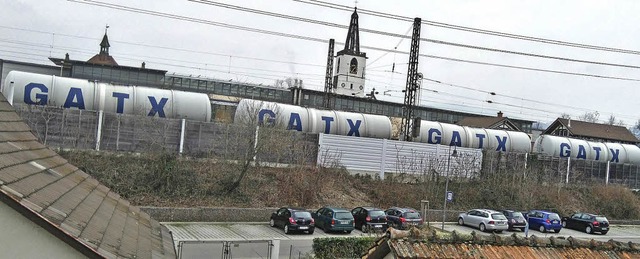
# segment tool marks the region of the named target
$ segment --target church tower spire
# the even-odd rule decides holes
[[[102,40],[100,44],[100,54],[104,54],[109,55],[109,49],[110,45],[108,40],[107,31],[109,27],[107,24],[105,28],[105,33]]]
[[[335,73],[333,86],[336,94],[359,97],[365,97],[365,92],[364,87],[365,81],[366,53],[360,51],[359,27],[357,9],[356,7],[351,17],[346,39],[344,49],[337,52],[336,59],[336,73]]]

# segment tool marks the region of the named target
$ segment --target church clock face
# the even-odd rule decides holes
[[[345,85],[347,84],[343,83],[341,84],[342,88],[345,88],[347,86]]]

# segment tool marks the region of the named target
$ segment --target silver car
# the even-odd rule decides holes
[[[465,225],[479,228],[479,230],[483,232],[488,231],[494,231],[498,233],[508,229],[508,221],[506,217],[501,213],[497,211],[484,209],[474,209],[464,213],[460,213],[458,220],[458,225]]]

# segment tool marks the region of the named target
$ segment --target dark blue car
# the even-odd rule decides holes
[[[529,229],[536,229],[543,233],[553,230],[555,233],[559,233],[562,228],[562,224],[560,216],[556,213],[542,210],[530,210],[526,215],[529,225]]]

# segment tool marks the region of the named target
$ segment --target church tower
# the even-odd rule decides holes
[[[366,53],[360,51],[359,40],[358,17],[357,10],[356,8],[352,14],[344,49],[337,52],[335,64],[336,64],[336,69],[333,86],[336,94],[353,96],[364,97],[366,57]]]

